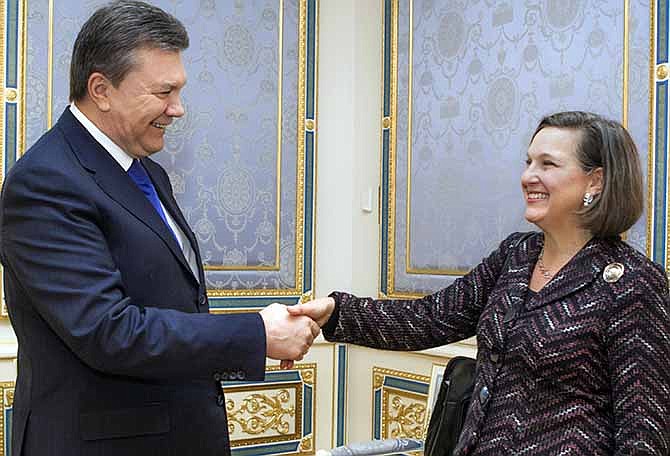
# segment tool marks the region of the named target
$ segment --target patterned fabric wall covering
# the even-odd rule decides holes
[[[213,310],[234,311],[258,308],[276,300],[290,303],[312,296],[314,169],[316,117],[316,41],[318,0],[252,0],[181,2],[151,0],[180,19],[189,31],[191,43],[183,58],[189,79],[182,98],[187,113],[168,130],[164,151],[154,156],[167,170],[178,201],[200,243]],[[10,44],[4,63],[12,91],[5,92],[3,172],[55,122],[68,103],[70,54],[76,34],[86,18],[107,0],[76,1],[68,0],[10,0],[3,3],[10,16],[1,36]]]
[[[531,228],[523,221],[523,208],[519,182],[531,133],[543,115],[562,110],[590,110],[618,120],[626,124],[638,146],[649,186],[647,212],[626,236],[630,243],[661,263],[665,263],[667,217],[665,180],[666,144],[658,144],[659,155],[655,157],[653,137],[665,138],[666,128],[654,122],[665,118],[667,91],[655,99],[663,105],[650,106],[655,91],[653,81],[654,26],[649,17],[666,17],[658,31],[659,43],[667,43],[667,2],[572,0],[535,0],[528,2],[499,2],[493,7],[487,2],[416,0],[384,0],[383,61],[383,105],[382,134],[383,173],[381,294],[391,296],[420,295],[441,288],[473,267],[510,232]]]

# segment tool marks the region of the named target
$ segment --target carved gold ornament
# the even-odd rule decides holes
[[[291,403],[291,397],[288,391],[284,389],[273,395],[254,393],[244,398],[238,409],[234,400],[227,400],[226,405],[228,416],[229,433],[233,433],[237,424],[245,434],[259,435],[270,431],[274,431],[284,436],[290,432],[290,424],[285,418],[295,416],[295,405]]]
[[[662,64],[657,67],[656,71],[656,75],[658,80],[663,80],[667,79],[669,74],[668,65],[666,64]]]
[[[410,404],[406,404],[400,396],[394,396],[391,401],[389,413],[389,425],[392,438],[400,438],[404,437],[420,439],[423,437],[423,430],[426,417],[426,408],[425,404],[414,402]]]

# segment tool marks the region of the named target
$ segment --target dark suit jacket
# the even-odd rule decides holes
[[[209,315],[202,266],[196,281],[170,231],[137,186],[110,155],[88,133],[67,109],[58,121],[11,169],[5,181],[0,206],[0,254],[4,268],[5,298],[19,345],[12,431],[12,456],[87,455],[224,455],[229,453],[225,404],[217,379],[264,380],[266,334],[259,314]],[[166,172],[149,158],[142,160],[164,205],[190,241],[200,261],[196,239],[174,200]]]
[[[455,455],[535,455],[540,456],[563,455],[670,455],[670,310],[667,279],[662,268],[619,240],[592,239],[533,299],[528,299],[528,284],[544,239],[539,232],[524,239],[517,233],[505,240],[500,247],[469,273],[448,287],[422,299],[387,301],[359,298],[343,293],[333,293],[338,307],[323,331],[327,339],[397,350],[418,350],[450,343],[476,334],[478,343],[476,384],[473,398]],[[625,267],[623,276],[617,282],[609,283],[603,279],[603,270],[614,261]],[[511,311],[516,305],[522,307],[518,315]]]

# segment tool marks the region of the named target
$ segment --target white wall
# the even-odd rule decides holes
[[[317,296],[323,296],[334,290],[346,290],[362,295],[376,295],[378,290],[379,252],[379,223],[378,189],[380,178],[381,77],[381,0],[320,0],[319,49],[316,226],[316,267],[315,290]],[[370,191],[372,195],[372,212],[364,212],[362,208]]]

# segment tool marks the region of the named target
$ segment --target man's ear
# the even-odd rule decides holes
[[[590,181],[587,188],[587,192],[593,194],[591,195],[596,195],[601,193],[603,188],[603,168],[596,168],[590,172],[589,177],[590,175]]]
[[[100,111],[105,112],[109,111],[110,107],[110,91],[112,88],[112,84],[110,80],[100,72],[93,72],[88,79],[87,90],[90,100],[97,106]]]

